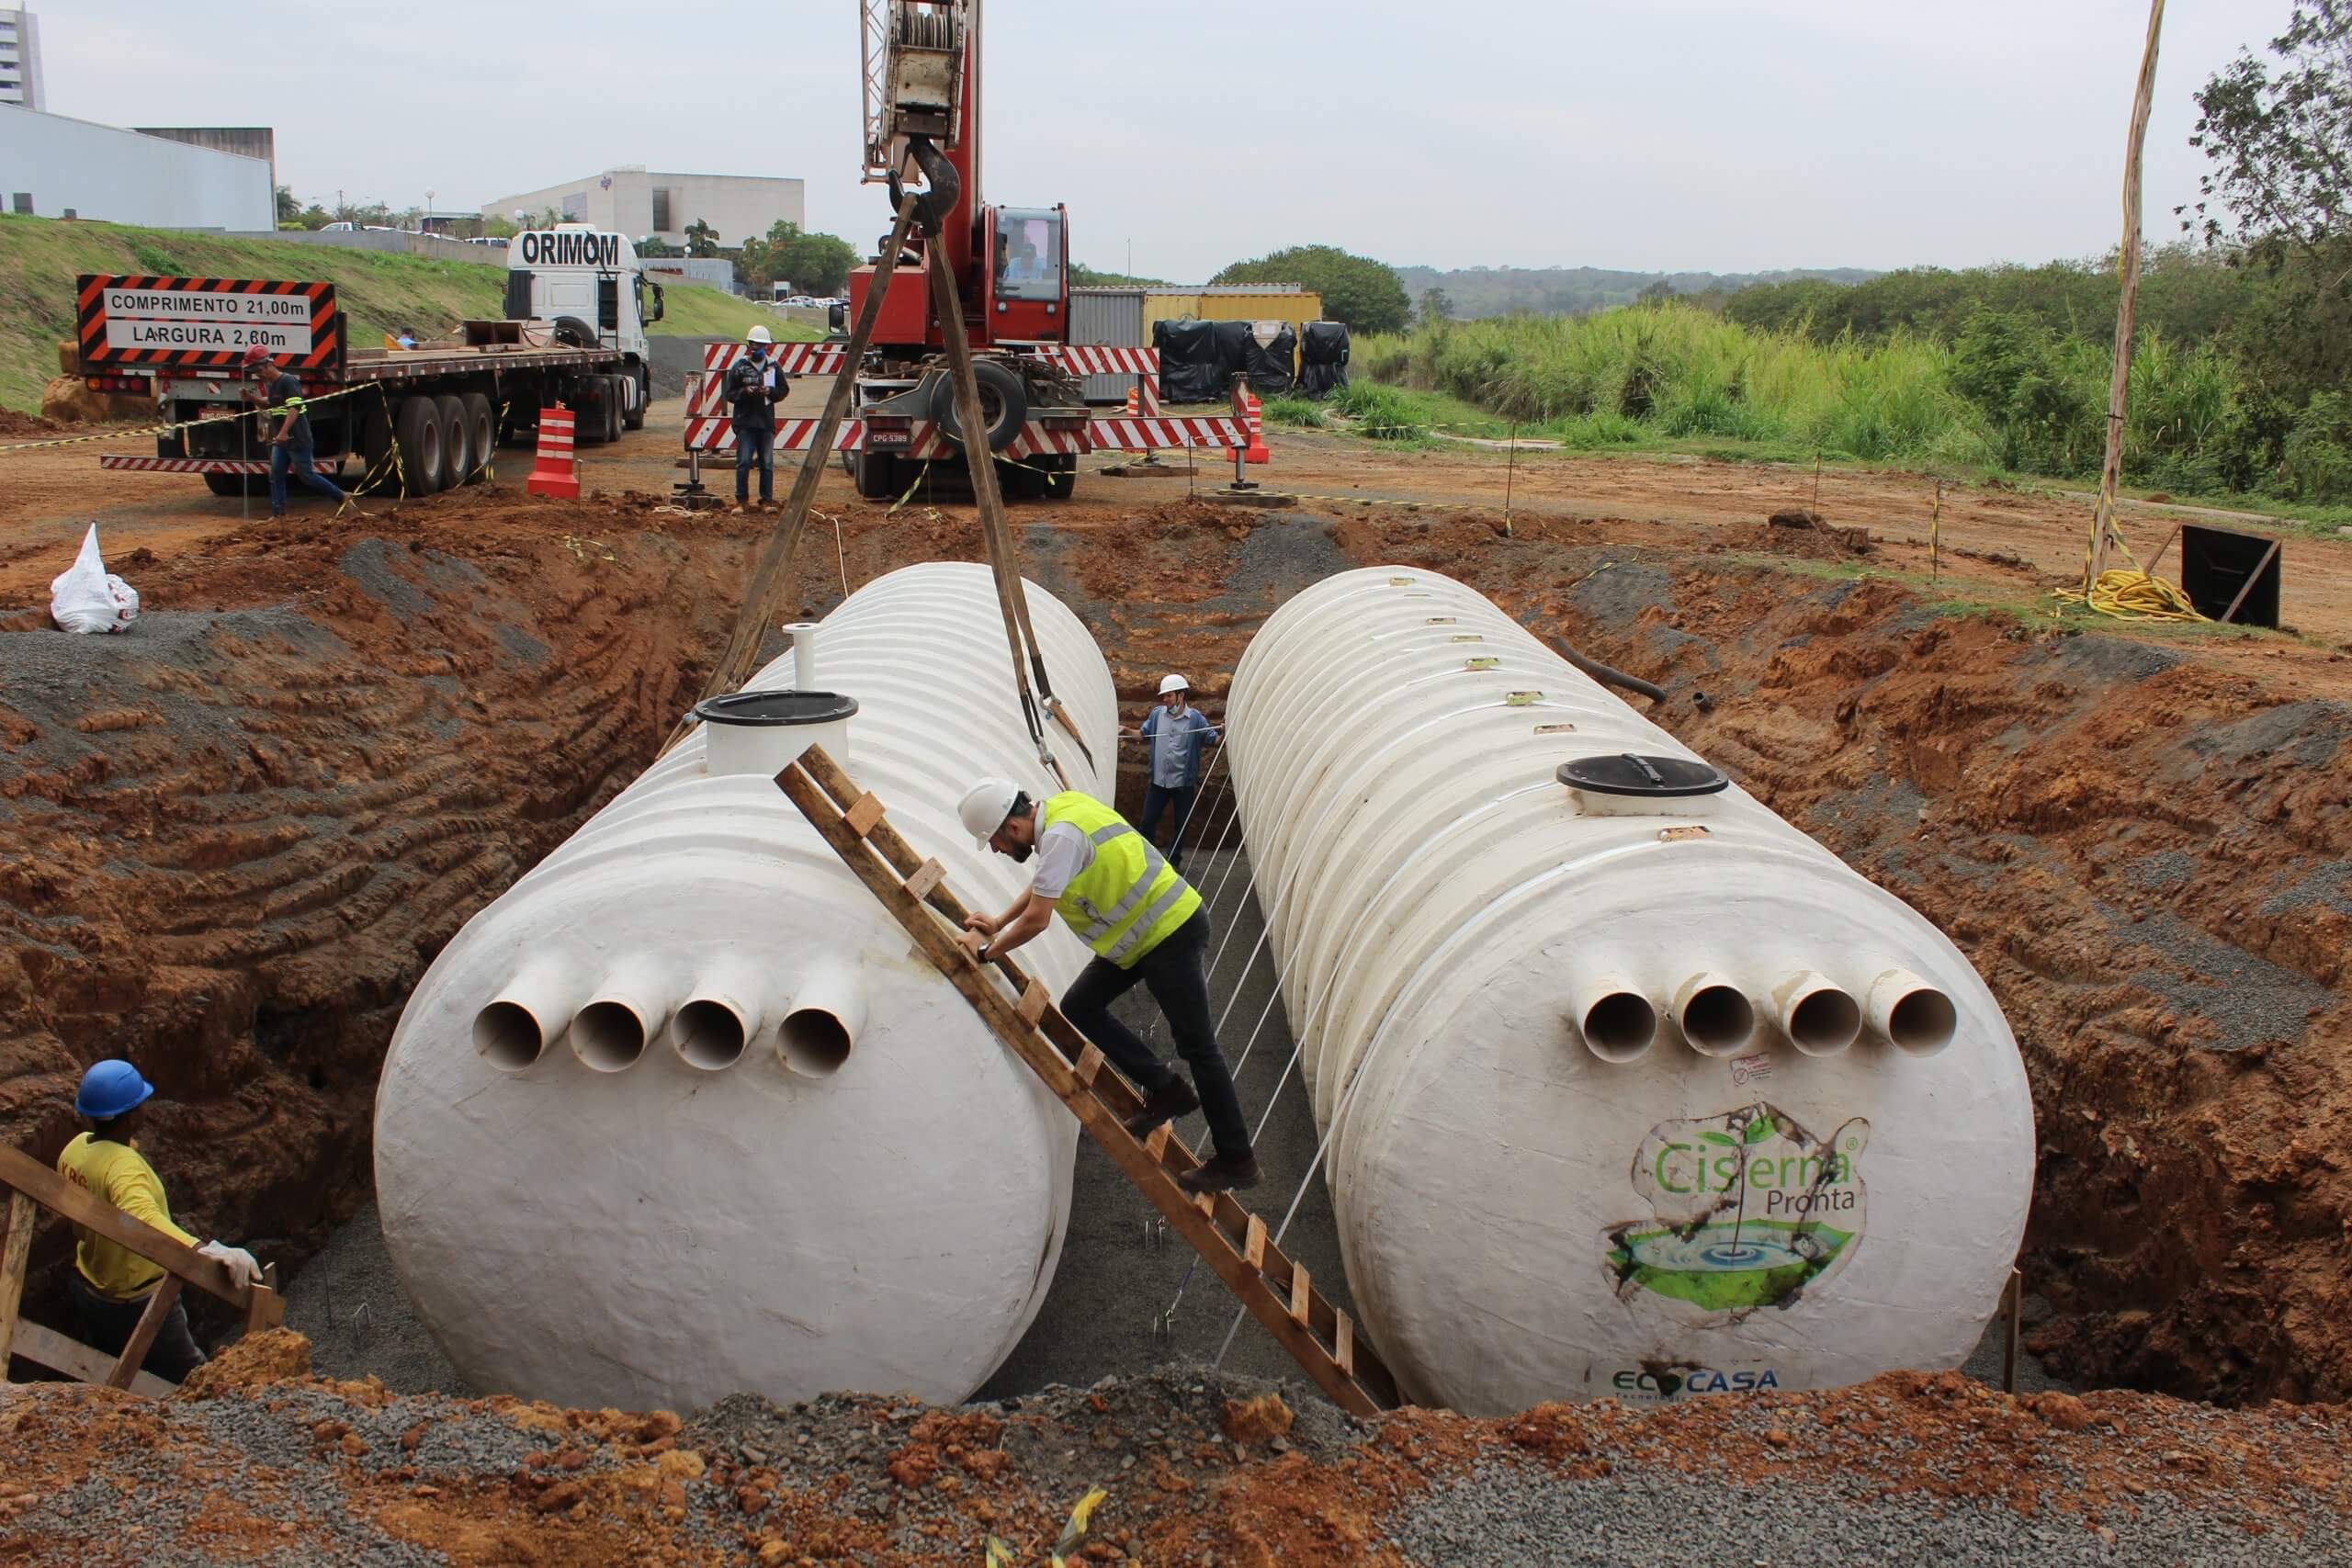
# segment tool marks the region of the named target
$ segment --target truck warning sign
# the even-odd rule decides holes
[[[345,340],[333,287],[329,284],[214,278],[84,276],[78,290],[80,358],[85,373],[128,367],[237,367],[249,349],[261,346],[294,370],[330,370],[341,363]]]

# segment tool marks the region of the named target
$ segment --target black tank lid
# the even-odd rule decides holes
[[[1707,763],[1678,757],[1619,753],[1585,757],[1559,765],[1555,777],[1564,785],[1605,795],[1664,797],[1702,795],[1727,789],[1729,779]]]
[[[847,718],[858,713],[859,705],[853,697],[831,692],[748,691],[726,694],[703,701],[694,710],[695,716],[707,723],[758,727],[815,724]]]

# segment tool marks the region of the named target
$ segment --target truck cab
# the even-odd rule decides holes
[[[600,346],[618,351],[634,366],[650,365],[645,328],[663,315],[663,291],[642,273],[632,242],[625,235],[569,222],[548,230],[529,230],[516,234],[509,243],[504,310],[507,320],[542,321],[555,327],[559,340],[580,347]]]

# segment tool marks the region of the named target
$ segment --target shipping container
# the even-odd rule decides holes
[[[1070,289],[1069,342],[1074,344],[1145,348],[1149,343],[1145,328],[1145,291],[1139,288],[1075,287]],[[1140,378],[1131,375],[1090,375],[1080,378],[1085,400],[1091,404],[1121,404]]]
[[[1143,294],[1141,333],[1148,343],[1152,324],[1161,319],[1261,321],[1281,321],[1289,323],[1302,339],[1306,323],[1323,318],[1321,296],[1295,285],[1243,285],[1239,286],[1204,286],[1148,290]]]

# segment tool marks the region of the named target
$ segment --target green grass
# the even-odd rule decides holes
[[[405,323],[429,334],[447,330],[460,321],[503,316],[503,267],[278,241],[248,241],[90,222],[70,221],[0,215],[0,407],[36,412],[44,383],[59,373],[56,344],[74,335],[74,278],[85,273],[153,273],[330,281],[335,284],[355,347],[377,346],[385,332]],[[672,335],[739,336],[755,323],[766,323],[781,341],[815,341],[823,334],[753,304],[697,285],[673,285],[665,288],[667,314],[656,331]]]

